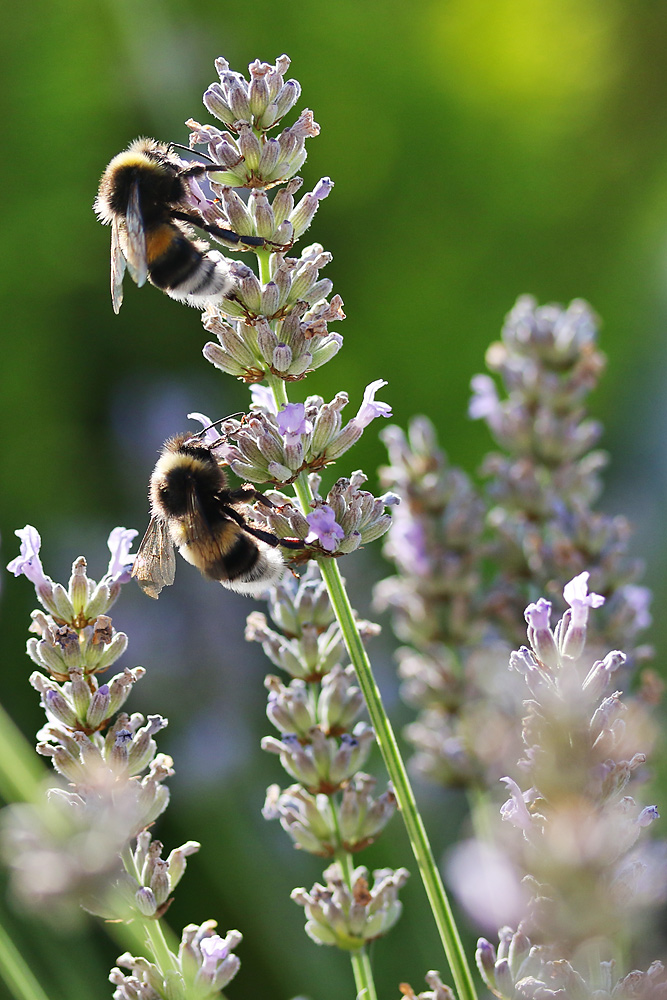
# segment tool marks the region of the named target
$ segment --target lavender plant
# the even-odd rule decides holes
[[[515,759],[521,694],[517,687],[498,680],[507,653],[521,638],[522,607],[542,592],[559,601],[558,584],[587,570],[593,587],[606,598],[604,610],[590,640],[600,651],[612,644],[626,649],[625,672],[651,656],[649,648],[637,644],[637,637],[650,622],[648,590],[636,584],[642,567],[628,555],[629,525],[625,519],[595,511],[606,455],[595,448],[602,428],[586,414],[585,402],[604,368],[604,358],[598,348],[595,316],[587,305],[578,299],[567,308],[540,306],[527,296],[520,298],[503,326],[502,340],[488,348],[486,365],[503,380],[506,396],[502,401],[489,374],[474,377],[470,416],[485,420],[502,451],[488,454],[481,469],[488,485],[482,493],[461,470],[449,466],[427,418],[414,419],[407,434],[393,426],[383,433],[391,464],[382,471],[382,483],[403,497],[384,550],[398,573],[377,587],[378,606],[391,608],[397,634],[406,644],[398,653],[404,696],[420,713],[406,733],[416,749],[415,764],[420,772],[446,785],[489,788]],[[647,673],[643,696],[652,699],[655,687]]]
[[[128,553],[136,531],[116,527],[109,537],[111,556],[107,574],[98,582],[88,577],[85,558],[76,558],[67,588],[45,574],[40,557],[41,537],[32,526],[16,531],[21,540],[21,553],[7,568],[17,576],[23,574],[33,583],[41,608],[35,611],[27,652],[39,669],[31,675],[30,682],[38,692],[47,721],[38,734],[37,752],[49,759],[63,782],[46,790],[36,786],[25,802],[8,807],[3,814],[2,840],[15,894],[24,906],[58,923],[74,920],[80,907],[107,920],[121,921],[134,929],[137,942],[150,951],[151,959],[122,954],[115,969],[110,974],[116,1000],[210,997],[218,995],[237,972],[240,960],[232,952],[242,938],[236,930],[221,939],[214,920],[184,928],[178,951],[169,945],[161,919],[186,868],[187,858],[198,851],[200,845],[191,840],[162,857],[163,846],[148,830],[169,804],[169,790],[163,782],[173,774],[172,758],[158,753],[154,736],[168,724],[162,716],[119,713],[134,684],[146,674],[143,667],[127,668],[102,684],[100,678],[127,649],[127,635],[115,630],[108,613],[131,574],[132,557]]]
[[[501,809],[502,819],[511,824],[513,836],[499,838],[506,866],[524,877],[516,881],[511,908],[520,921],[518,929],[501,928],[498,949],[483,937],[478,943],[477,964],[486,983],[497,997],[667,997],[667,976],[661,962],[654,962],[646,972],[635,971],[621,978],[614,969],[630,943],[644,929],[652,907],[665,898],[667,874],[661,852],[640,841],[641,833],[659,817],[655,806],[642,807],[626,792],[631,783],[635,785],[646,761],[651,730],[644,713],[625,705],[614,683],[626,657],[617,649],[595,660],[595,643],[587,644],[589,612],[605,603],[600,594],[588,593],[586,572],[566,584],[563,594],[569,608],[553,630],[550,625],[551,602],[541,598],[526,609],[529,645],[511,654],[510,669],[521,675],[529,691],[522,728],[523,754],[517,765],[517,778],[503,777],[510,796]],[[463,886],[466,877],[465,864],[458,877]]]

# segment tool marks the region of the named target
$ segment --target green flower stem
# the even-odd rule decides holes
[[[0,925],[0,976],[15,1000],[50,1000],[43,990],[25,961],[2,925]]]
[[[390,721],[387,717],[368,657],[364,648],[340,574],[337,563],[332,559],[321,559],[318,564],[324,580],[364,697],[369,714],[397,799],[445,952],[459,1000],[476,1000],[476,993],[471,973],[444,888]]]

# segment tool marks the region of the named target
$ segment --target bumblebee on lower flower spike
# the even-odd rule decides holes
[[[118,313],[123,300],[122,284],[126,267],[137,285],[142,286],[147,279],[171,297],[199,308],[233,294],[235,283],[229,269],[233,262],[195,237],[192,225],[239,249],[268,248],[277,249],[277,245],[258,236],[243,236],[209,223],[194,211],[188,198],[188,178],[223,169],[219,164],[185,163],[174,153],[171,146],[149,138],[138,138],[125,150],[113,158],[102,175],[94,208],[102,224],[111,224],[111,293],[114,312]]]
[[[254,502],[273,508],[272,502],[248,484],[229,490],[225,470],[208,447],[192,436],[184,434],[170,439],[164,445],[150,481],[151,520],[135,559],[132,574],[150,597],[157,598],[162,588],[173,583],[175,574],[175,549],[204,575],[239,593],[257,596],[279,579],[285,567],[278,547],[303,548],[305,543],[297,538],[282,538],[249,524],[240,508]]]

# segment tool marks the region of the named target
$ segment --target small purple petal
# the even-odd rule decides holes
[[[134,554],[130,554],[130,550],[133,540],[139,532],[135,529],[126,529],[122,527],[116,527],[110,533],[107,542],[111,555],[105,581],[109,583],[125,583],[129,581],[134,560]]]
[[[524,615],[526,621],[534,630],[545,629],[549,629],[550,623],[551,603],[544,598],[540,598],[536,603],[533,603],[526,607]]]
[[[311,530],[310,534],[317,538],[324,549],[328,551],[334,551],[337,547],[337,541],[345,537],[342,527],[336,522],[334,510],[325,504],[315,509],[306,519]]]
[[[375,393],[382,387],[388,384],[385,380],[379,379],[369,384],[365,389],[362,404],[356,416],[351,422],[363,429],[374,419],[379,416],[390,417],[392,413],[391,407],[387,404],[375,401]]]
[[[641,827],[646,827],[661,817],[660,816],[657,806],[653,805],[644,808],[639,815],[637,819],[637,824]]]
[[[584,628],[587,622],[589,608],[597,608],[605,604],[605,598],[601,595],[594,593],[588,594],[588,580],[590,575],[589,571],[584,571],[568,583],[563,590],[563,597],[572,609],[572,627],[577,628]]]
[[[396,506],[400,505],[401,501],[401,497],[396,494],[391,492],[388,492],[380,496],[379,500],[380,499],[386,507]]]
[[[290,403],[283,406],[277,415],[276,420],[280,433],[284,436],[286,444],[292,444],[297,443],[300,437],[312,431],[312,423],[305,418],[305,406],[301,403]]]
[[[531,829],[533,825],[533,819],[526,805],[526,797],[530,798],[532,792],[523,793],[516,782],[512,779],[508,777],[504,777],[499,780],[505,784],[510,794],[510,798],[502,806],[500,811],[502,819],[507,820],[520,829],[527,830]]]
[[[199,945],[203,960],[202,967],[204,971],[209,974],[213,974],[216,969],[217,963],[225,960],[228,956],[229,952],[229,948],[225,940],[220,937],[220,935],[215,934],[211,936],[204,938]]]
[[[27,525],[22,529],[17,529],[15,533],[21,541],[20,555],[16,557],[7,565],[7,569],[17,577],[23,573],[37,589],[41,586],[52,587],[52,582],[44,573],[39,554],[41,543],[40,535],[33,526]]]
[[[325,177],[320,179],[320,180],[315,186],[312,193],[318,200],[324,200],[331,192],[334,186],[333,182],[329,177]]]

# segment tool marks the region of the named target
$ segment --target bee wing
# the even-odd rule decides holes
[[[126,252],[127,266],[131,276],[138,286],[142,286],[145,282],[147,277],[147,256],[144,223],[139,200],[139,184],[136,180],[131,189],[127,209],[125,222],[126,226],[127,242]]]
[[[123,290],[122,285],[126,267],[126,261],[121,248],[120,235],[118,225],[118,221],[114,218],[111,228],[111,290],[112,304],[114,312],[118,315],[123,299]]]
[[[139,584],[147,595],[156,599],[164,586],[172,586],[175,575],[175,556],[174,547],[166,521],[158,517],[152,517],[135,559],[131,575],[136,578]]]

